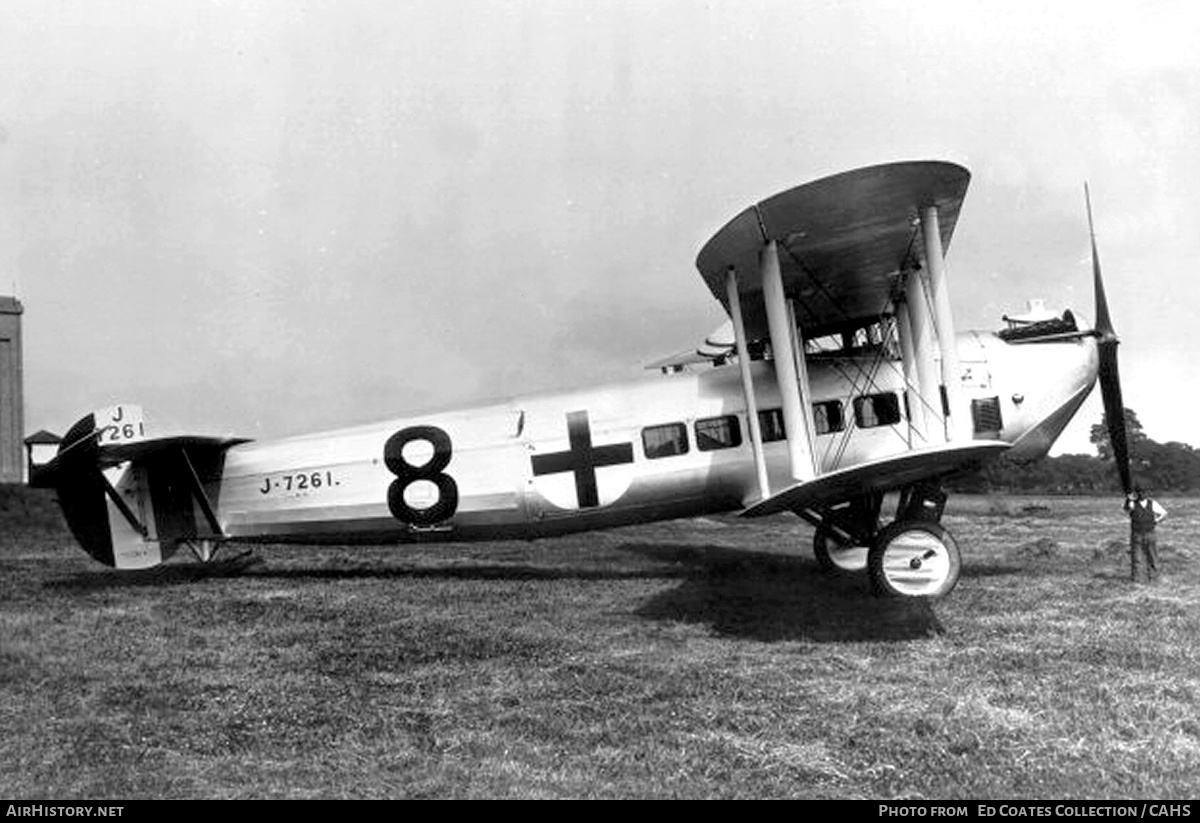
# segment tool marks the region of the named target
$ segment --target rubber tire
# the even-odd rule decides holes
[[[954,589],[961,571],[961,554],[956,541],[949,532],[937,523],[917,521],[899,521],[890,525],[880,533],[868,556],[868,568],[872,587],[877,595],[893,597],[923,597],[933,599],[944,597]],[[910,560],[916,557],[923,561],[918,568],[925,574],[910,575]],[[935,551],[935,557],[919,557],[923,552]]]
[[[869,549],[863,546],[844,547],[825,530],[818,528],[814,534],[813,543],[814,556],[822,570],[828,573],[843,575],[857,574],[867,569]]]

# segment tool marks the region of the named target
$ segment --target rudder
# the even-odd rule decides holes
[[[220,541],[224,536],[211,499],[218,489],[225,449],[241,440],[189,436],[148,440],[140,406],[121,404],[86,415],[67,432],[53,461],[33,474],[31,485],[55,487],[69,528],[86,552],[97,561],[117,569],[148,569],[170,558],[183,541]]]

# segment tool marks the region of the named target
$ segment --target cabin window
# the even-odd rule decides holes
[[[813,404],[813,416],[815,432],[818,435],[842,431],[844,429],[843,408],[841,401],[833,400]]]
[[[865,395],[854,400],[854,407],[856,423],[861,428],[877,427],[898,424],[901,420],[899,402],[896,394],[892,393]]]
[[[643,428],[642,437],[645,456],[650,459],[656,459],[685,454],[688,450],[687,430],[683,423],[672,423]]]
[[[739,422],[736,416],[726,416],[696,420],[694,427],[697,447],[700,451],[709,451],[737,447],[742,443]]]
[[[775,441],[784,440],[786,436],[782,413],[782,409],[761,410],[758,415],[763,443]]]
[[[999,434],[1003,427],[999,397],[989,397],[991,398],[972,399],[972,415],[975,434]]]

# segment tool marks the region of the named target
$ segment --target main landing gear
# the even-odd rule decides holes
[[[947,496],[938,484],[926,483],[907,487],[902,491],[894,522],[882,529],[878,527],[883,495],[877,493],[863,496],[817,513],[817,529],[814,538],[814,553],[822,568],[835,573],[856,573],[866,569],[873,589],[878,595],[939,598],[947,595],[957,583],[961,568],[961,555],[955,539],[940,523]]]
[[[814,536],[813,550],[818,563],[825,571],[838,574],[858,573],[867,568],[869,551],[878,530],[879,514],[883,499],[883,494],[872,494],[855,498],[822,511]]]

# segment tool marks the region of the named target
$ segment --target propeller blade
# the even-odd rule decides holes
[[[1099,378],[1110,444],[1121,482],[1123,492],[1127,494],[1133,489],[1122,395],[1119,377],[1117,350],[1117,340],[1102,340],[1099,345]]]
[[[1085,182],[1085,194],[1090,238],[1093,269],[1095,310],[1096,314],[1095,328],[1098,337],[1099,379],[1110,444],[1124,493],[1128,494],[1133,489],[1122,394],[1120,382],[1117,349],[1119,341],[1112,324],[1105,293],[1095,236],[1089,190]]]
[[[1112,338],[1115,342],[1116,338],[1111,319],[1103,282],[1095,236],[1089,188],[1085,181],[1085,199],[1091,244],[1093,271],[1095,312],[1096,310],[1095,329],[1100,335],[1101,340]]]

